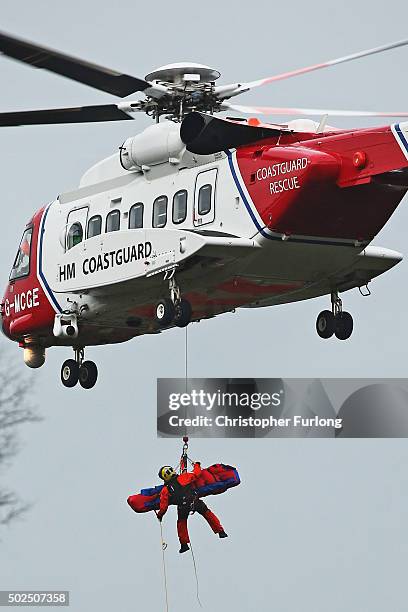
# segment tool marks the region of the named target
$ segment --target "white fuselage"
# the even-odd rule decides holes
[[[356,270],[358,277],[343,288],[358,286],[373,276],[374,260],[379,274],[396,263],[396,254],[390,251],[358,248],[352,244],[338,246],[322,241],[290,242],[283,236],[273,236],[265,227],[260,233],[261,220],[247,192],[236,167],[233,176],[234,151],[230,160],[224,152],[206,156],[195,155],[184,150],[178,159],[129,171],[121,166],[119,153],[104,160],[85,173],[77,190],[62,195],[48,207],[43,217],[38,247],[38,277],[56,312],[72,309],[73,302],[87,324],[104,327],[103,337],[114,342],[116,328],[121,328],[129,316],[143,316],[143,312],[168,290],[162,276],[168,270],[175,270],[183,294],[194,295],[199,306],[194,318],[204,318],[242,306],[257,307],[305,299],[328,293]],[[143,227],[131,228],[132,207],[139,206],[138,217],[140,226],[140,204],[143,209]],[[173,198],[182,191],[187,193],[186,207],[180,215]],[[71,230],[75,225],[82,233],[78,242],[69,244]],[[101,232],[89,237],[90,228],[96,219]],[[139,327],[137,334],[155,330],[147,322]],[[204,207],[200,199],[202,188],[211,194]],[[87,343],[98,342],[93,330]],[[364,279],[364,268],[371,276]],[[113,331],[110,335],[106,330],[110,325]]]

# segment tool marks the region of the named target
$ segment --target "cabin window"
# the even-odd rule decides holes
[[[82,242],[84,234],[81,222],[74,222],[70,227],[67,234],[67,250],[71,249],[78,244]]]
[[[31,227],[25,230],[16,256],[14,262],[10,276],[10,280],[17,279],[28,275],[30,270],[31,241],[32,237],[33,228]]]
[[[95,216],[91,217],[92,218],[88,221],[87,236],[89,238],[96,236],[101,234],[102,228],[102,218],[99,214]]]
[[[200,188],[198,198],[198,213],[201,215],[205,215],[209,213],[211,209],[211,205],[212,185],[210,184],[205,184]]]
[[[154,201],[153,208],[153,220],[152,224],[154,228],[162,228],[166,225],[167,221],[167,208],[168,198],[165,196],[160,196]]]
[[[174,224],[182,223],[186,219],[187,213],[187,190],[180,190],[174,195],[173,202],[173,207],[172,216]]]
[[[129,215],[129,226],[128,224],[129,229],[136,229],[143,228],[143,221],[144,207],[143,203],[140,202],[133,205],[130,210]]]
[[[110,232],[117,231],[120,229],[120,211],[118,210],[113,210],[107,215],[106,220],[106,232]]]

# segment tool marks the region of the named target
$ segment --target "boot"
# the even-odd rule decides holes
[[[219,531],[219,535],[218,533],[220,539],[222,539],[228,537],[228,533],[227,535],[225,531],[221,531],[220,533]]]
[[[183,553],[188,551],[189,550],[191,549],[189,548],[188,544],[181,544],[181,546],[179,552],[179,553]]]

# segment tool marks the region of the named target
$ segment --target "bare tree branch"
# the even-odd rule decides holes
[[[42,420],[36,413],[35,406],[32,399],[33,384],[32,377],[16,364],[5,351],[0,351],[0,471],[9,465],[19,450],[18,437],[18,429],[21,425]],[[22,516],[29,506],[20,502],[18,496],[13,492],[9,491],[0,485],[0,526],[7,525],[17,518]]]

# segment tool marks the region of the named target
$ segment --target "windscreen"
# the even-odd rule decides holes
[[[19,246],[10,276],[10,280],[17,279],[28,275],[30,270],[30,265],[31,243],[33,229],[34,228],[30,227],[25,230]]]

